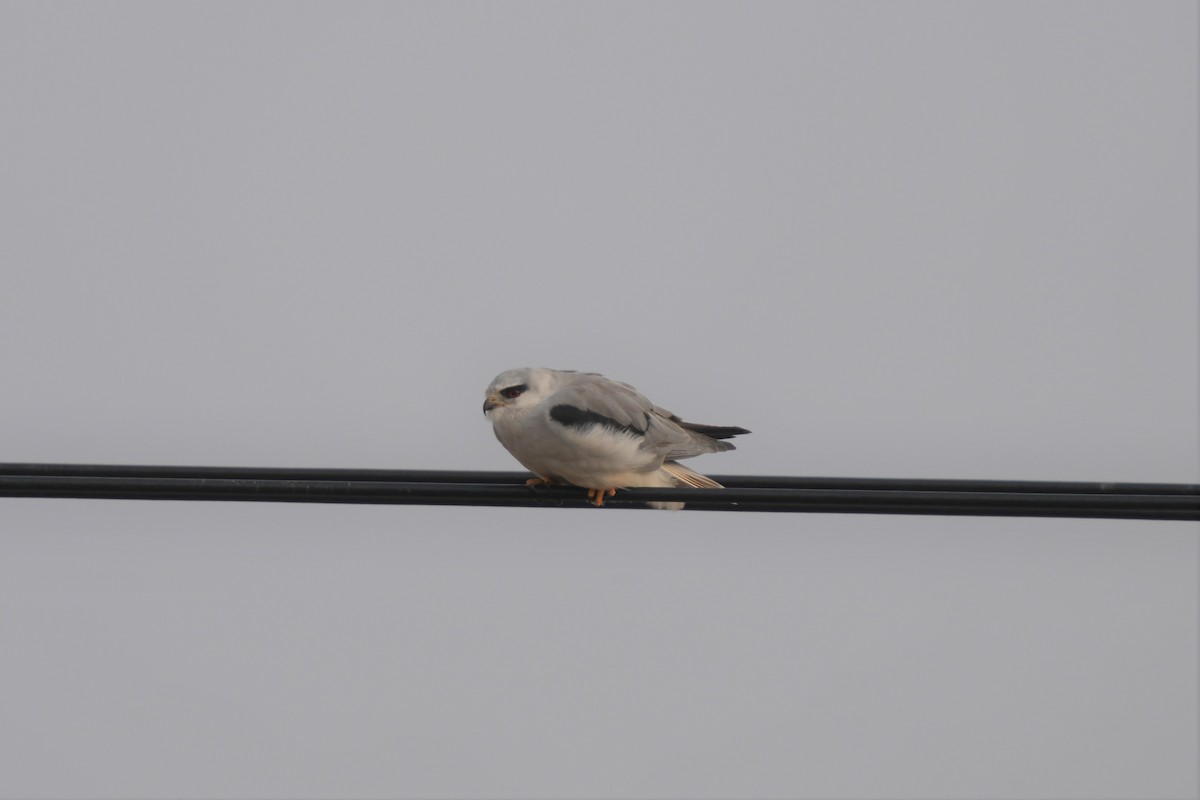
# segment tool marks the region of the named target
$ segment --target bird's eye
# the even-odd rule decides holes
[[[526,390],[526,386],[521,385],[519,386],[513,386],[502,390],[501,395],[508,399],[514,399],[522,394]]]

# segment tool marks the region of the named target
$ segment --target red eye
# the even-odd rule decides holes
[[[521,395],[525,391],[526,387],[524,386],[512,386],[514,387],[509,387],[501,391],[502,396],[508,399],[513,399]]]

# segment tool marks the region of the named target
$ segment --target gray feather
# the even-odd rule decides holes
[[[571,373],[562,376],[564,385],[546,401],[551,406],[566,405],[610,419],[620,427],[645,431],[641,448],[657,454],[668,460],[674,460],[734,449],[731,443],[718,440],[749,432],[742,428],[711,426],[688,423],[666,410],[656,406],[629,385],[608,379],[593,373]]]

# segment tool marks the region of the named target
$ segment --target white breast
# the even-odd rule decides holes
[[[602,488],[644,485],[644,474],[659,469],[662,457],[640,448],[641,438],[618,433],[601,426],[580,429],[564,426],[550,419],[547,412],[539,407],[526,414],[493,414],[494,432],[498,439],[520,463],[540,477],[562,480],[589,488]]]

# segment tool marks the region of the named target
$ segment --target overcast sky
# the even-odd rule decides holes
[[[1197,4],[1090,2],[522,3],[0,3],[0,461],[517,469],[480,414],[484,386],[508,367],[545,366],[604,372],[691,420],[751,428],[735,450],[691,462],[705,473],[1200,482],[1198,411]],[[305,797],[1195,798],[1198,786],[1198,525],[1170,522],[0,499],[0,798]]]

